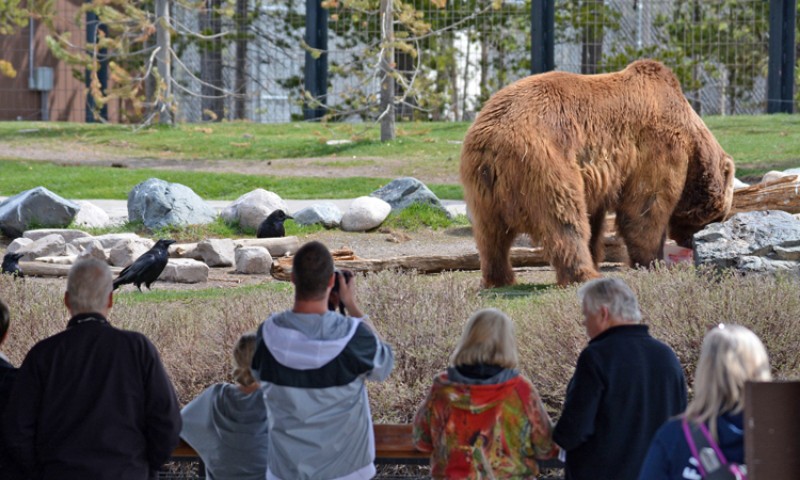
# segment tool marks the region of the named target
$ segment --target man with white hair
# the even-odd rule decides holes
[[[106,263],[93,259],[78,261],[69,271],[64,302],[71,316],[65,330],[39,342],[28,353],[21,366],[3,420],[3,432],[9,452],[26,472],[26,478],[45,479],[141,480],[155,477],[158,469],[168,458],[178,442],[181,425],[179,406],[174,390],[153,344],[141,333],[121,330],[112,326],[107,318],[112,305],[112,275]]]
[[[581,300],[585,326],[590,342],[579,356],[574,374],[568,386],[564,405],[553,435],[555,441],[566,453],[566,480],[623,480],[636,479],[653,435],[667,419],[682,412],[686,408],[687,392],[683,370],[675,354],[670,347],[650,336],[646,325],[641,325],[641,314],[636,296],[622,280],[613,277],[589,281],[579,289],[578,295]]]

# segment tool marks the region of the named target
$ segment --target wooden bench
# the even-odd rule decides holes
[[[375,464],[401,465],[427,465],[429,461],[429,453],[418,451],[413,444],[411,424],[375,424],[373,428],[375,441],[376,455]],[[199,459],[198,455],[190,445],[181,440],[179,445],[174,451],[172,457],[178,459]],[[538,461],[541,469],[563,469],[563,463],[554,459],[545,461]]]

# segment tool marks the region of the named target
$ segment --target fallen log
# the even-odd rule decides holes
[[[244,246],[249,247],[258,246],[266,248],[272,257],[281,257],[296,252],[300,247],[300,240],[295,236],[289,236],[278,238],[256,238],[234,239],[234,243],[236,247]]]
[[[38,261],[20,261],[19,266],[25,276],[42,276],[65,277],[67,276],[72,265],[64,264],[47,263]],[[121,267],[110,267],[112,274],[117,275],[122,269]]]
[[[775,180],[756,184],[743,188],[734,191],[731,215],[742,212],[770,210],[782,210],[792,214],[800,213],[800,186],[797,175],[788,175]]]
[[[384,270],[411,271],[428,274],[446,271],[472,271],[480,269],[480,261],[478,253],[472,253],[456,255],[416,255],[393,257],[381,259],[368,259],[357,257],[349,248],[331,251],[336,267],[348,269],[358,273],[383,271]],[[511,249],[510,258],[513,267],[525,267],[548,266],[549,260],[541,247],[527,248],[516,247]],[[627,257],[624,245],[616,236],[611,235],[606,237],[606,261],[611,262],[625,261]],[[292,257],[282,257],[273,262],[271,273],[274,279],[289,282],[292,268]]]

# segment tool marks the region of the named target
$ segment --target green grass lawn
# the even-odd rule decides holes
[[[257,124],[242,122],[226,122],[210,124],[181,124],[173,127],[159,126],[136,130],[128,126],[64,123],[20,122],[0,122],[0,142],[14,146],[33,146],[53,152],[53,163],[22,161],[0,154],[0,195],[9,196],[42,184],[65,198],[102,198],[125,199],[132,186],[152,176],[187,185],[205,199],[233,199],[256,188],[268,189],[287,199],[320,198],[349,198],[367,194],[388,182],[391,178],[364,178],[281,177],[190,171],[131,169],[85,166],[65,166],[58,164],[59,153],[69,148],[90,149],[98,155],[105,153],[123,154],[132,157],[177,160],[219,160],[232,159],[257,162],[273,159],[320,159],[312,164],[334,168],[393,161],[399,164],[398,176],[406,173],[402,166],[429,173],[446,172],[452,176],[457,171],[461,144],[469,124],[448,122],[398,123],[396,140],[384,143],[379,142],[379,126],[370,124],[319,123]],[[738,178],[753,179],[772,169],[783,169],[800,166],[800,115],[757,115],[748,116],[706,117],[706,122],[721,144],[735,159]],[[428,185],[441,199],[463,199],[460,184],[433,184]],[[351,143],[328,144],[328,140],[347,140]]]

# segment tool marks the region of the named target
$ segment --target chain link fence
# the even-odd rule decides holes
[[[286,122],[303,118],[303,106],[323,104],[330,119],[373,122],[381,115],[379,94],[387,73],[380,68],[381,58],[391,46],[394,51],[391,75],[395,82],[396,116],[404,120],[471,120],[490,94],[531,72],[531,0],[419,0],[408,3],[374,0],[321,0],[327,16],[327,51],[318,51],[306,45],[306,2],[299,0],[175,0],[170,2],[173,58],[171,71],[176,119],[187,122],[242,119],[258,122]],[[555,69],[590,74],[618,70],[637,58],[656,58],[671,67],[678,76],[689,101],[703,115],[757,114],[766,112],[769,23],[769,0],[556,0],[555,5]],[[87,90],[81,79],[81,72],[60,63],[36,43],[34,65],[49,64],[57,81],[47,100],[23,81],[0,80],[0,119],[40,119],[41,101],[49,101],[51,120],[83,120]],[[327,92],[317,95],[304,89],[306,60],[316,58],[327,58]],[[30,47],[27,28],[21,29],[18,42],[10,46],[8,35],[0,39],[9,48],[15,45],[21,79],[28,75],[25,58]],[[381,8],[392,7],[394,42],[386,42],[381,27]],[[151,39],[139,52],[145,61],[155,48]],[[112,112],[131,113],[130,104],[111,104]],[[137,121],[136,115],[111,115],[111,120]],[[68,17],[60,20],[64,28],[76,29]],[[79,37],[74,48],[85,48]]]

